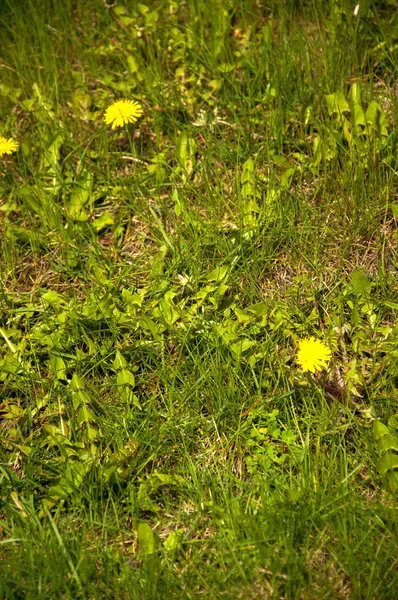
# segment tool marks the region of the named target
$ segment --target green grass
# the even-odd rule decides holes
[[[0,135],[19,141],[19,151],[0,160],[0,597],[6,599],[152,599],[157,598],[394,599],[398,590],[397,493],[398,442],[397,71],[398,22],[393,2],[361,2],[356,16],[354,2],[175,1],[107,3],[102,1],[6,0],[0,4]],[[302,372],[295,360],[299,340],[309,336],[320,338],[334,353],[329,368],[317,376]],[[112,131],[104,124],[104,111],[115,100],[125,97],[141,102],[145,114],[136,124]]]

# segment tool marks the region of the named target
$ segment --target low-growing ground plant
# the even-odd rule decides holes
[[[398,385],[397,73],[398,23],[393,1],[265,2],[252,0],[109,2],[102,1],[6,0],[0,4],[0,326],[0,597],[5,599],[178,598],[394,599],[397,595]]]

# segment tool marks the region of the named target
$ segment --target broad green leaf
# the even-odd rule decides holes
[[[234,311],[240,323],[244,323],[254,319],[255,317],[251,314],[243,310],[238,308],[234,308]]]
[[[387,472],[391,470],[398,469],[398,454],[391,452],[386,452],[382,457],[380,461],[379,467],[381,475],[384,476]]]
[[[85,436],[88,440],[93,441],[98,437],[98,433],[99,433],[97,428],[93,427],[91,423],[87,422],[87,425],[85,431]]]
[[[129,371],[125,369],[123,369],[118,373],[117,378],[117,385],[119,386],[128,385],[132,387],[136,386],[135,385],[135,379],[133,374]]]
[[[384,454],[385,452],[393,450],[397,452],[398,452],[398,439],[393,436],[389,434],[387,434],[382,437],[378,442],[378,450],[380,455]]]
[[[53,307],[59,309],[62,307],[66,307],[67,303],[65,299],[59,294],[51,290],[44,291],[44,289],[41,294],[41,297],[48,305]]]
[[[144,315],[140,320],[139,322],[143,329],[147,330],[151,333],[154,338],[156,338],[165,330],[165,326],[155,322],[154,320]]]
[[[126,303],[133,306],[140,307],[142,306],[145,295],[145,291],[141,291],[140,293],[133,293],[128,290],[129,289],[124,288],[122,291],[122,297]]]
[[[194,299],[198,300],[202,300],[206,298],[209,294],[215,291],[215,286],[206,286],[201,289],[194,295]]]
[[[351,86],[350,91],[350,96],[351,100],[354,105],[361,105],[361,87],[359,83],[358,82],[354,82]]]
[[[164,485],[181,485],[186,486],[186,480],[181,476],[176,474],[162,473],[156,470],[150,477],[151,484],[155,482],[155,486]]]
[[[128,69],[131,74],[134,74],[138,72],[139,71],[139,67],[137,62],[133,55],[128,55],[127,58],[127,63]]]
[[[177,529],[169,534],[169,535],[164,542],[164,547],[167,552],[172,552],[176,550],[181,544],[181,540],[182,540],[184,534],[184,530],[182,529]]]
[[[243,165],[243,173],[255,173],[255,166],[252,158],[249,158]]]
[[[37,215],[41,216],[43,212],[42,206],[36,196],[37,190],[34,189],[34,187],[27,184],[22,184],[17,191],[18,198],[33,212]]]
[[[392,208],[393,215],[396,220],[398,220],[398,204],[396,203],[392,203],[391,206],[391,210]]]
[[[14,491],[12,492],[11,492],[10,496],[19,510],[21,515],[24,517],[26,517],[28,516],[24,509],[23,505],[18,496],[18,493]]]
[[[153,310],[153,317],[159,317],[159,316],[163,318],[167,325],[171,326],[177,321],[180,316],[178,312],[175,310],[175,306],[172,298],[163,297],[160,301],[158,307]]]
[[[83,423],[87,423],[91,420],[95,420],[95,413],[85,404],[83,404],[80,409],[77,420],[79,425],[82,425]]]
[[[208,274],[206,277],[206,280],[211,282],[212,281],[217,281],[215,282],[221,281],[225,278],[228,272],[229,268],[228,266],[219,266]]]
[[[195,160],[195,154],[197,146],[195,140],[186,133],[184,130],[179,137],[177,141],[176,147],[176,151],[177,159],[181,167],[189,174],[192,172]]]
[[[156,552],[156,541],[155,536],[150,525],[146,522],[139,522],[137,530],[137,534],[139,547],[139,551],[141,556],[148,556]]]
[[[44,154],[45,159],[44,162],[44,166],[50,167],[51,174],[57,175],[55,169],[59,163],[61,146],[64,140],[64,137],[62,133],[58,133],[52,139],[50,144]]]
[[[127,27],[136,21],[132,18],[127,16],[120,16],[119,19],[120,24],[121,24],[126,27]]]
[[[11,92],[11,88],[5,84],[4,83],[0,83],[0,96],[1,94],[4,98],[5,97],[9,96]]]
[[[250,312],[252,312],[257,316],[262,316],[268,314],[269,310],[269,306],[268,304],[264,302],[260,302],[247,308],[246,310]]]
[[[357,125],[366,126],[366,117],[361,105],[357,104],[354,105],[353,116],[354,126],[359,126]]]
[[[186,131],[183,131],[179,137],[177,141],[176,148],[177,158],[181,166],[186,170],[187,162],[189,154],[187,146],[188,144],[188,137]]]
[[[31,112],[33,107],[35,104],[37,100],[36,98],[32,98],[28,99],[22,100],[20,104],[21,104],[23,108],[24,108],[29,112]]]
[[[133,405],[140,410],[142,408],[138,398],[135,394],[132,394],[131,396],[131,400]],[[129,390],[128,390],[129,392],[131,391]]]
[[[92,224],[95,230],[98,232],[107,227],[114,224],[114,219],[107,209],[101,216],[94,220]]]
[[[75,115],[82,118],[88,118],[88,112],[91,106],[92,100],[92,96],[82,89],[77,89],[72,96],[72,106],[74,110]]]
[[[342,91],[339,91],[334,94],[326,95],[326,99],[329,115],[332,115],[336,113],[341,114],[346,111],[350,111],[349,105]]]
[[[132,405],[141,410],[141,406],[138,398],[133,392],[131,386],[122,384],[118,390],[120,398],[124,404],[130,406]]]
[[[117,348],[115,358],[113,362],[113,368],[116,370],[123,369],[123,368],[127,367],[127,362],[126,360]]]
[[[295,168],[288,168],[284,173],[281,180],[281,186],[285,189],[289,189],[294,174],[296,170]]]
[[[53,120],[55,117],[51,103],[46,99],[42,91],[37,83],[32,84],[33,96],[37,99],[37,103],[41,110],[39,111],[35,111],[35,117],[39,120],[44,124],[48,126],[49,119]]]
[[[6,233],[7,237],[19,243],[24,244],[30,244],[33,246],[45,247],[47,244],[46,237],[38,232],[29,230],[22,227],[17,226],[13,225],[6,225]]]
[[[245,172],[244,170],[241,176],[241,184],[248,183],[252,183],[250,184],[254,185],[256,181],[255,173],[247,170]]]
[[[223,81],[218,79],[214,79],[209,82],[209,86],[212,88],[212,92],[213,94],[220,90],[222,86]]]
[[[59,484],[54,485],[49,488],[49,493],[50,497],[57,500],[62,499],[66,499],[74,491],[74,487],[64,478],[61,478]]]
[[[138,441],[134,439],[130,439],[121,449],[116,450],[112,456],[112,462],[114,461],[120,464],[127,463],[136,455],[139,445]]]
[[[231,351],[237,356],[239,356],[246,351],[257,344],[257,342],[250,340],[246,338],[244,338],[230,346]]]
[[[242,173],[241,178],[242,189],[246,188],[249,189],[253,188],[254,189],[256,182],[256,176],[254,170],[250,169],[245,169],[245,167]],[[252,162],[250,158],[249,160],[250,161],[250,165]],[[246,162],[245,165],[247,164]]]
[[[377,130],[381,135],[386,136],[388,135],[387,122],[387,118],[380,105],[376,102],[372,101],[369,105],[366,112],[366,120],[369,125],[373,128]]]
[[[390,430],[397,431],[398,434],[398,413],[396,414],[391,416],[388,421],[388,426]]]
[[[151,9],[148,6],[142,3],[138,3],[137,6],[138,11],[142,14],[144,15]]]
[[[88,215],[85,213],[84,208],[90,200],[92,191],[93,181],[93,176],[88,170],[83,170],[82,174],[76,181],[70,197],[68,213],[71,219],[79,221],[84,221],[88,219]]]
[[[64,360],[59,356],[51,354],[50,359],[50,366],[51,372],[55,375],[57,379],[65,381],[67,380],[66,371],[66,365]]]
[[[234,70],[235,69],[235,65],[230,63],[222,63],[218,68],[221,73],[228,73]],[[219,44],[223,45],[223,42],[220,38],[219,43]],[[217,54],[218,54],[221,49],[222,48],[219,48]]]
[[[391,472],[388,477],[388,483],[391,490],[391,491],[395,493],[398,489],[398,470],[395,470]]]
[[[128,14],[126,9],[124,6],[116,4],[115,3],[112,7],[113,13],[117,16],[127,15]]]
[[[80,390],[84,390],[85,386],[83,380],[78,376],[76,372],[74,372],[72,378],[70,382],[70,388],[77,391]]]
[[[356,269],[352,274],[351,278],[351,282],[354,290],[355,295],[358,297],[364,297],[364,298],[368,297],[371,291],[372,284],[360,269]]]

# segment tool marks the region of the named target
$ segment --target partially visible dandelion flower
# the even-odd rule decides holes
[[[5,154],[11,154],[17,150],[19,145],[18,142],[14,141],[12,138],[6,139],[5,137],[1,136],[0,137],[0,157],[1,157]]]
[[[143,110],[140,104],[134,101],[127,99],[122,99],[112,104],[105,112],[105,121],[107,125],[111,124],[113,129],[120,127],[128,123],[134,122],[143,114]]]
[[[326,367],[331,357],[331,351],[324,343],[319,340],[317,340],[313,337],[307,338],[300,341],[296,361],[302,369],[304,371],[310,371],[314,373],[321,370]]]

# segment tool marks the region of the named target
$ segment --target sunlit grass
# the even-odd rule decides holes
[[[396,72],[393,10],[390,4],[316,3],[196,2],[106,3],[96,0],[87,3],[31,1],[0,3],[2,53],[0,71],[0,598],[367,598],[395,598],[396,574],[397,323]]]

